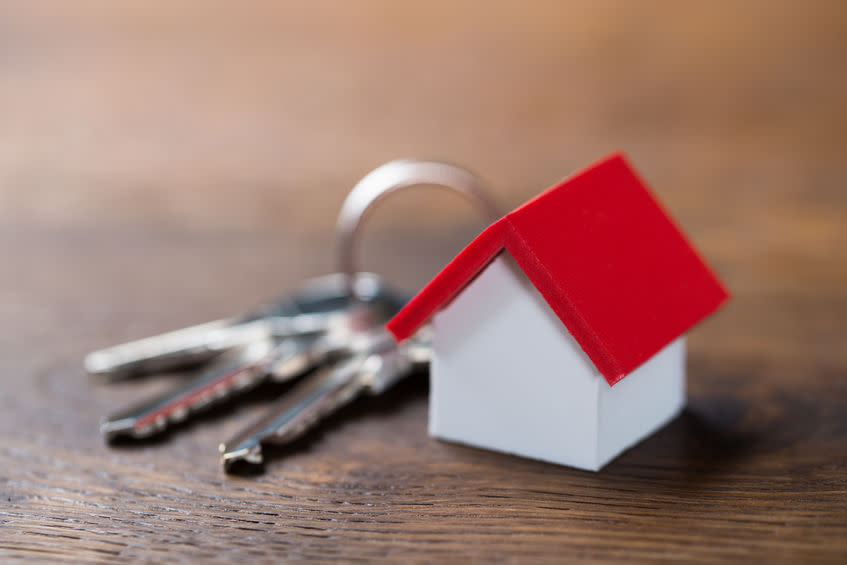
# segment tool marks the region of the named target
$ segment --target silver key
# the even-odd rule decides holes
[[[145,438],[162,431],[170,424],[182,421],[191,414],[239,391],[254,388],[267,372],[266,359],[274,349],[273,340],[266,339],[233,348],[223,353],[208,367],[200,371],[196,377],[190,379],[184,386],[155,398],[121,411],[105,419],[101,424],[101,432],[107,440],[123,437]]]
[[[350,402],[362,393],[378,395],[415,370],[427,366],[431,357],[428,336],[418,337],[398,345],[386,330],[379,328],[357,336],[352,345],[354,354],[305,378],[296,388],[280,398],[264,417],[228,441],[219,446],[223,466],[228,471],[238,464],[243,463],[258,465],[263,463],[262,443],[286,444],[299,437],[318,422]]]
[[[402,298],[384,289],[372,301],[359,303],[353,302],[331,319],[325,332],[291,338],[267,337],[233,348],[222,354],[207,368],[186,383],[165,394],[107,418],[101,425],[101,431],[107,440],[123,437],[145,438],[165,430],[169,425],[184,420],[192,414],[217,402],[244,392],[271,378],[276,381],[285,381],[298,376],[328,361],[350,353],[352,337],[384,323],[404,304]]]
[[[94,352],[84,360],[89,372],[114,378],[174,369],[209,362],[208,368],[177,390],[117,415],[102,426],[106,436],[128,435],[138,437],[150,435],[212,403],[271,378],[283,381],[328,362],[335,364],[306,376],[293,392],[281,398],[266,418],[221,446],[222,460],[227,468],[239,461],[261,463],[261,442],[288,442],[305,432],[310,426],[364,392],[378,394],[406,375],[429,362],[430,350],[427,338],[409,340],[398,346],[382,326],[403,303],[396,300],[396,308],[358,317],[353,314],[362,305],[372,307],[381,301],[392,303],[390,294],[374,275],[358,273],[353,256],[355,235],[366,211],[386,194],[417,184],[440,184],[472,198],[489,216],[494,210],[473,174],[448,164],[414,161],[396,161],[379,168],[362,179],[346,198],[336,226],[341,274],[323,278],[325,292],[314,294],[315,281],[309,284],[307,292],[242,317],[220,320]]]
[[[214,321],[122,344],[90,353],[84,360],[85,368],[89,373],[114,379],[174,370],[207,362],[224,351],[267,339],[307,335],[322,332],[352,305],[347,280],[344,274],[333,274],[308,281],[291,296],[238,317]],[[357,296],[367,301],[378,299],[389,293],[376,275],[368,274],[357,281]]]

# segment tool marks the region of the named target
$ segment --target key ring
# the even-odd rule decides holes
[[[440,162],[407,159],[391,161],[371,171],[354,186],[343,203],[336,225],[338,271],[346,276],[348,291],[352,297],[360,297],[369,294],[361,287],[355,253],[355,247],[358,233],[363,222],[375,205],[389,195],[400,190],[422,185],[431,185],[449,189],[462,195],[481,211],[484,217],[491,222],[498,220],[502,215],[494,203],[484,182],[471,172],[455,165]]]

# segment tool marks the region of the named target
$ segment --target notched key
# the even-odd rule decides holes
[[[264,339],[303,336],[323,332],[357,302],[349,296],[346,277],[340,273],[309,280],[291,296],[238,317],[218,320],[181,329],[95,351],[86,356],[84,365],[88,373],[116,380],[140,375],[176,370],[208,362],[226,350]],[[356,281],[358,299],[368,302],[387,298],[392,292],[384,287],[376,275],[366,273]]]
[[[264,417],[219,446],[223,466],[228,472],[245,465],[260,465],[264,462],[262,443],[285,444],[297,439],[317,423],[347,404],[364,392],[376,395],[385,391],[417,368],[429,364],[429,344],[421,339],[411,340],[397,347],[390,335],[383,329],[357,336],[354,355],[304,378],[293,390],[288,392],[275,403]]]
[[[121,437],[145,438],[164,431],[169,425],[180,422],[212,404],[232,397],[271,379],[278,382],[283,382],[299,376],[320,365],[348,354],[355,345],[355,336],[385,323],[403,304],[403,300],[386,292],[367,303],[357,303],[340,312],[329,325],[326,332],[293,338],[263,338],[227,351],[215,360],[209,368],[175,389],[106,419],[101,426],[101,432],[108,441]]]
[[[272,340],[268,340],[256,341],[233,349],[224,353],[212,364],[179,388],[108,417],[101,424],[100,431],[108,441],[123,437],[146,438],[162,431],[172,424],[185,420],[189,415],[229,396],[236,392],[252,388],[264,380],[270,369],[270,356],[275,346]]]

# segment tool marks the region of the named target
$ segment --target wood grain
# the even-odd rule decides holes
[[[0,561],[204,561],[523,562],[599,561],[844,562],[847,558],[847,195],[847,75],[844,71],[847,23],[841,2],[646,3],[403,3],[373,1],[209,6],[205,3],[3,3],[0,7],[0,412]],[[735,294],[729,306],[690,334],[690,406],[681,417],[596,475],[436,441],[426,435],[426,383],[421,379],[350,407],[294,446],[274,450],[263,475],[227,476],[218,468],[216,444],[253,417],[279,389],[264,389],[178,429],[160,441],[108,448],[96,433],[99,417],[130,400],[170,386],[175,376],[110,385],[92,380],[83,373],[80,359],[90,349],[239,311],[274,295],[302,278],[333,270],[331,228],[343,195],[361,175],[386,160],[407,155],[443,158],[469,166],[488,178],[504,206],[515,205],[562,176],[616,148],[625,149]],[[479,219],[448,195],[423,191],[398,198],[375,216],[365,236],[365,264],[411,289],[423,283],[480,228]]]

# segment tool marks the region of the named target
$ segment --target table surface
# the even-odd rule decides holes
[[[767,2],[685,4],[654,2],[514,5],[435,2],[419,8],[388,2],[231,5],[83,2],[47,9],[39,3],[4,4],[0,33],[0,351],[0,560],[35,559],[46,561],[302,559],[361,561],[606,561],[679,560],[835,562],[847,560],[847,221],[846,13],[839,1],[792,5]],[[107,447],[96,432],[102,414],[174,383],[174,375],[109,385],[86,376],[80,362],[88,350],[233,313],[264,301],[303,278],[333,270],[332,225],[345,192],[369,169],[395,157],[447,158],[480,172],[504,206],[514,206],[560,178],[615,149],[624,149],[735,294],[728,306],[690,333],[689,405],[680,417],[596,474],[436,441],[426,435],[426,379],[411,380],[381,397],[357,402],[290,447],[273,451],[262,475],[228,476],[219,468],[216,444],[260,413],[275,390],[260,390],[150,443]],[[472,211],[445,192],[423,190],[398,197],[376,213],[363,238],[363,264],[412,290],[420,286],[482,227]]]

